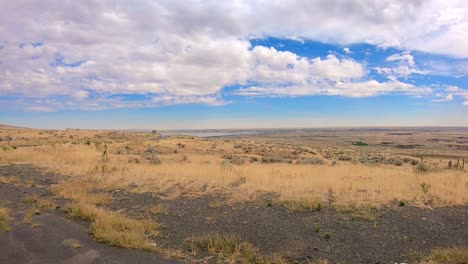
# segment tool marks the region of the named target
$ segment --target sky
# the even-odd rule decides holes
[[[12,1],[0,0],[0,123],[38,128],[155,129],[284,128],[369,126],[468,126],[468,6],[464,0],[388,0],[247,1],[111,0],[96,1],[30,0]]]

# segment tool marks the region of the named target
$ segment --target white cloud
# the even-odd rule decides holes
[[[386,58],[386,61],[391,62],[396,62],[397,64],[392,67],[376,67],[375,70],[380,74],[386,75],[390,80],[396,80],[399,78],[408,78],[412,74],[427,74],[427,71],[420,70],[416,67],[414,57],[408,52],[404,52],[400,54],[394,54]]]
[[[375,96],[383,94],[396,93],[400,93],[415,96],[427,95],[431,93],[432,89],[425,87],[416,87],[412,85],[396,81],[384,82],[380,82],[373,80],[368,81],[350,82],[334,82],[324,81],[302,85],[280,86],[273,86],[261,87],[255,86],[243,88],[236,92],[236,94],[244,96],[269,96],[273,97],[278,96],[294,96],[317,95],[335,95],[351,97],[366,97]]]
[[[468,58],[468,30],[467,7],[464,1],[376,1],[372,2],[314,1],[310,2],[268,1],[254,3],[247,1],[153,1],[145,0],[130,4],[126,1],[65,1],[51,0],[37,1],[27,0],[20,3],[13,1],[0,1],[0,96],[16,96],[30,99],[29,104],[58,109],[102,109],[126,107],[150,107],[156,104],[200,103],[217,105],[225,103],[220,96],[224,87],[232,85],[247,86],[251,83],[258,83],[258,89],[276,89],[276,94],[286,93],[287,87],[293,94],[310,93],[338,94],[346,96],[367,96],[388,92],[416,90],[420,88],[396,80],[422,71],[418,70],[410,53],[396,54],[389,57],[389,62],[397,63],[397,67],[377,69],[390,77],[390,82],[379,82],[368,79],[365,65],[351,59],[329,55],[324,58],[305,58],[291,52],[280,51],[266,47],[252,47],[249,40],[256,37],[273,36],[298,40],[309,39],[344,45],[363,42],[383,46],[396,46],[403,49],[424,51]],[[117,96],[131,94],[149,97],[138,102],[122,100]],[[343,48],[344,53],[352,52],[349,48]]]
[[[299,56],[291,52],[278,51],[274,48],[269,48],[262,46],[256,46],[252,52],[254,64],[250,79],[263,83],[279,83],[283,84],[294,83],[307,83],[311,81],[324,79],[337,81],[360,78],[366,74],[364,66],[350,59],[339,59],[334,55],[328,55],[325,59],[317,58],[311,59]]]
[[[414,61],[414,57],[408,52],[404,52],[406,53],[398,54],[394,54],[386,58],[387,61],[399,61],[410,66],[414,66],[415,62]]]
[[[436,102],[444,102],[453,101],[454,97],[453,94],[449,94],[447,95],[441,99],[434,99],[431,101]],[[443,95],[438,96],[440,97]]]
[[[464,106],[468,106],[468,101],[466,101],[464,102],[463,103]]]

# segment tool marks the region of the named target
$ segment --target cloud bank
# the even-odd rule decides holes
[[[391,66],[368,68],[365,61],[357,61],[345,55],[353,53],[350,48],[343,48],[344,55],[330,54],[320,57],[303,57],[291,51],[281,51],[271,47],[251,45],[251,39],[271,37],[290,39],[319,41],[343,46],[355,43],[366,43],[382,47],[396,47],[402,50],[414,50],[464,59],[468,58],[468,7],[464,1],[296,1],[140,1],[133,3],[126,1],[59,1],[55,0],[25,1],[1,1],[0,9],[0,96],[12,98],[8,102],[21,108],[26,106],[33,111],[52,111],[56,109],[98,109],[148,107],[176,104],[197,103],[217,106],[230,102],[222,98],[225,87],[238,86],[231,94],[238,96],[271,96],[336,95],[358,97],[395,93],[419,96],[433,92],[431,87],[412,84],[405,81],[413,74],[428,74],[419,68],[410,51],[392,55],[385,59]],[[386,78],[377,80],[368,74],[373,70]],[[450,95],[466,98],[466,91],[462,89]]]

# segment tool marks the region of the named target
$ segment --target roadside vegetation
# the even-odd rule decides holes
[[[11,224],[12,219],[10,216],[10,211],[9,209],[4,207],[0,207],[0,232],[10,231],[11,229],[10,222]]]
[[[260,253],[254,246],[247,242],[242,241],[238,236],[232,235],[224,235],[216,233],[204,236],[192,238],[190,241],[190,250],[193,254],[197,254],[199,250],[201,250],[217,257],[218,262],[225,263],[259,264],[286,264],[287,262],[282,258],[278,256],[267,256]]]

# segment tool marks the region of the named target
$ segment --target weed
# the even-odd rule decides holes
[[[319,233],[321,230],[321,225],[320,224],[316,224],[314,227],[314,231],[317,233]]]
[[[425,194],[423,195],[427,195],[431,187],[431,185],[424,182],[420,184],[421,191]]]
[[[12,219],[9,214],[10,214],[10,210],[8,208],[0,207],[0,232],[5,231],[10,231],[11,229],[10,225],[9,225],[12,220]]]
[[[333,233],[331,232],[327,232],[324,234],[324,238],[327,239],[331,239],[333,235]]]
[[[254,246],[247,242],[242,241],[238,236],[232,235],[211,234],[201,237],[191,239],[191,248],[193,252],[199,249],[204,250],[213,255],[217,256],[219,261],[229,263],[238,263],[267,264],[284,264],[287,262],[279,256],[265,256],[259,253],[259,252]]]

